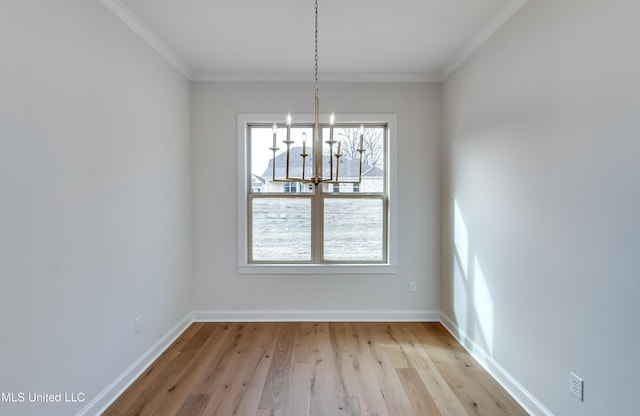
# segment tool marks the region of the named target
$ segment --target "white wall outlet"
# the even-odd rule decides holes
[[[569,389],[571,393],[575,396],[581,401],[583,401],[583,390],[584,382],[582,379],[572,372],[570,372],[570,380]]]
[[[416,282],[414,281],[410,281],[409,284],[409,288],[410,292],[416,292],[417,288],[416,287]]]
[[[142,332],[142,317],[139,316],[135,318],[134,323],[134,335],[136,335]]]

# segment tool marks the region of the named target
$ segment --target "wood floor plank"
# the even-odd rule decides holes
[[[235,412],[238,416],[247,415],[253,415],[257,410],[258,406],[271,363],[272,352],[276,341],[274,334],[272,334],[267,345],[266,343],[263,349],[259,347],[256,353],[261,352],[262,354],[257,363],[247,383],[249,384],[244,392]],[[272,331],[271,326],[268,330]]]
[[[195,334],[186,342],[180,347],[180,352],[200,351],[202,347],[205,342],[210,338],[212,334],[218,330],[217,326],[206,325],[200,322],[198,323],[193,323],[199,325],[199,328]]]
[[[131,414],[150,415],[163,414],[174,415],[179,409],[185,398],[189,394],[196,379],[197,370],[202,369],[202,360],[207,356],[207,350],[216,346],[210,340],[217,331],[217,327],[194,324],[185,339],[175,343],[169,350],[176,356],[167,363],[148,386],[146,390],[140,393],[136,382],[126,393],[130,392],[135,396],[124,414]],[[169,356],[164,353],[160,360],[169,360]],[[140,400],[139,396],[145,397],[145,400]],[[140,385],[145,385],[139,378]],[[154,363],[150,368],[156,367]],[[147,399],[153,396],[153,400]]]
[[[345,396],[342,386],[337,380],[335,369],[335,356],[331,340],[330,329],[329,323],[320,323],[314,330],[309,339],[312,344],[312,372],[310,406],[310,416],[353,416],[349,412],[350,408],[345,408],[345,404],[338,399]]]
[[[215,397],[205,411],[204,415],[222,415],[227,416],[252,414],[258,409],[258,401],[262,392],[271,362],[271,356],[275,340],[271,323],[256,325],[248,325],[247,332],[242,341],[237,343],[235,360],[236,364],[232,367],[234,371],[227,371],[221,380],[224,387],[224,394],[213,393]]]
[[[340,322],[331,324],[330,329],[331,337],[335,352],[335,369],[337,380],[340,383],[344,396],[338,398],[339,405],[349,414],[359,415],[364,414],[379,414],[361,383],[362,376],[360,373],[361,367],[358,357],[358,340],[354,335],[353,329],[348,323]],[[381,399],[381,395],[377,396]]]
[[[223,324],[223,330],[227,333],[218,347],[212,352],[210,360],[206,367],[202,372],[202,375],[194,387],[193,392],[201,394],[210,394],[219,393],[220,390],[224,390],[224,386],[222,382],[224,375],[230,372],[234,371],[234,366],[239,354],[237,349],[242,348],[243,338],[246,338],[246,329],[249,325],[245,323],[239,323],[237,324]]]
[[[217,347],[226,336],[227,332],[222,327],[218,326],[205,325],[182,349],[181,354],[195,354],[192,359],[182,368],[180,373],[175,375],[173,382],[168,389],[165,397],[156,399],[156,407],[166,414],[171,415],[175,414],[180,408],[180,398],[192,393],[195,384],[201,376],[210,358],[209,352]],[[210,399],[211,394],[199,395],[207,398],[207,404]]]
[[[349,342],[353,344],[352,363],[355,375],[354,383],[359,387],[359,406],[360,410],[363,415],[387,415],[387,407],[383,393],[379,387],[376,374],[379,365],[374,356],[370,354],[370,346],[369,341],[365,335],[361,333],[360,323],[346,323],[346,332]]]
[[[460,416],[468,415],[467,413],[448,383],[432,361],[428,354],[424,350],[421,345],[414,337],[412,333],[407,331],[403,333],[406,340],[405,345],[405,349],[411,368],[415,368],[435,401],[441,413],[445,415]],[[398,335],[401,331],[402,325],[398,325],[394,330]]]
[[[297,363],[293,365],[293,377],[292,400],[291,415],[308,416],[309,414],[311,384],[312,365],[309,363]]]
[[[125,416],[129,414],[130,409],[139,405],[139,397],[151,394],[155,394],[153,388],[158,386],[157,378],[162,378],[163,369],[179,355],[184,345],[190,341],[198,332],[204,324],[202,323],[192,323],[154,362],[151,366],[149,366],[127,390],[121,394],[117,401],[118,405],[110,407],[102,414],[106,416]]]
[[[432,345],[428,353],[433,359],[436,366],[445,377],[462,404],[470,414],[504,416],[509,415],[526,416],[527,414],[512,397],[507,394],[499,385],[464,349],[440,324],[434,324],[432,332],[418,331],[423,340],[420,341],[423,346]],[[432,333],[434,338],[426,338]]]
[[[361,323],[361,330],[366,336],[368,348],[365,349],[373,358],[378,364],[376,375],[377,381],[387,409],[387,413],[391,416],[412,416],[411,404],[403,391],[401,382],[395,370],[393,363],[386,350],[389,349],[381,342],[387,338],[382,335],[387,324],[375,323]]]
[[[267,323],[194,323],[102,414],[108,416],[313,416],[458,416],[523,416],[527,414],[439,323],[311,322]]]
[[[292,360],[293,348],[295,344],[295,324],[286,324],[281,326],[272,355],[271,364],[265,382],[263,391],[258,408],[284,411],[289,414],[292,404],[291,398],[292,380]]]
[[[183,369],[193,359],[196,354],[195,352],[190,352],[186,353],[180,353],[164,367],[162,371],[157,374],[157,377],[153,378],[143,393],[121,410],[112,414],[126,415],[149,416],[162,414],[158,402],[167,398],[170,388],[174,385],[176,377],[180,377],[183,373]],[[109,408],[120,409],[117,402]],[[110,415],[113,413],[106,413]]]
[[[127,416],[129,414],[129,409],[139,405],[140,398],[156,393],[153,387],[159,384],[157,380],[161,379],[164,369],[180,352],[173,349],[171,352],[166,352],[161,355],[162,359],[158,358],[151,366],[146,369],[140,377],[126,390],[119,397],[103,414],[103,416]]]
[[[176,416],[202,416],[204,410],[210,398],[210,395],[192,394],[187,397],[187,398],[176,414]]]
[[[293,363],[312,363],[312,351],[313,345],[312,340],[319,323],[315,322],[301,322],[296,325],[295,343],[293,357]]]
[[[404,388],[404,390],[411,404],[413,415],[419,415],[442,416],[442,414],[422,380],[417,371],[413,368],[398,368],[397,371]]]

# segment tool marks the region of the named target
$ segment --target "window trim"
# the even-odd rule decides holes
[[[237,113],[237,176],[238,248],[237,270],[239,274],[313,274],[317,275],[328,274],[395,274],[397,270],[397,163],[397,147],[398,141],[397,114],[353,114],[341,115],[339,123],[379,123],[388,125],[388,152],[385,169],[388,173],[387,206],[388,257],[386,263],[380,263],[364,264],[360,263],[348,264],[343,263],[335,264],[328,263],[318,264],[254,264],[248,262],[248,219],[247,200],[248,192],[251,187],[251,178],[248,174],[250,165],[249,155],[248,130],[249,124],[265,123],[269,124],[286,118],[286,114],[271,114]],[[296,123],[312,123],[314,119],[314,114],[296,114]],[[329,123],[329,114],[320,114],[320,123]]]

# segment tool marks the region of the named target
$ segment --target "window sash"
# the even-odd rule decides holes
[[[388,264],[388,239],[389,233],[388,210],[388,200],[386,195],[382,193],[324,193],[319,190],[317,194],[309,193],[291,193],[287,192],[277,193],[252,193],[248,195],[247,219],[248,231],[247,241],[248,245],[248,264],[373,264]],[[307,260],[286,259],[280,260],[270,260],[254,259],[254,224],[253,211],[254,201],[262,199],[309,199],[311,206],[311,243],[311,258]],[[381,259],[339,260],[333,260],[325,259],[325,225],[325,213],[324,206],[327,199],[345,199],[380,200],[382,212],[382,223],[381,228],[382,238]]]
[[[319,253],[322,262],[328,264],[338,264],[342,263],[357,264],[386,264],[388,260],[388,221],[387,198],[385,194],[381,193],[369,193],[365,194],[351,193],[322,193],[319,199],[322,207],[320,232],[323,243]],[[333,260],[326,258],[326,254],[325,249],[327,248],[324,243],[326,235],[325,230],[325,225],[326,213],[325,204],[327,200],[340,200],[342,199],[366,201],[364,200],[380,201],[381,209],[381,246],[380,259],[356,259],[354,258],[342,260]]]

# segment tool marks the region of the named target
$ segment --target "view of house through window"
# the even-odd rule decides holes
[[[278,151],[273,152],[274,135],[271,125],[249,124],[247,134],[250,187],[247,199],[248,233],[247,239],[249,263],[309,263],[313,264],[344,263],[379,264],[387,262],[387,196],[388,180],[386,171],[387,126],[380,124],[365,124],[362,140],[363,154],[360,166],[360,125],[334,125],[334,140],[340,143],[340,158],[329,164],[329,127],[323,125],[320,132],[323,148],[322,177],[337,176],[341,183],[325,183],[316,186],[291,179],[314,177],[313,158],[313,125],[292,125],[290,133],[291,142],[287,156],[287,145],[282,141],[287,139],[286,127],[282,125],[277,131],[275,141]],[[287,157],[290,161],[287,179]],[[334,156],[337,150],[337,142],[333,148]]]

